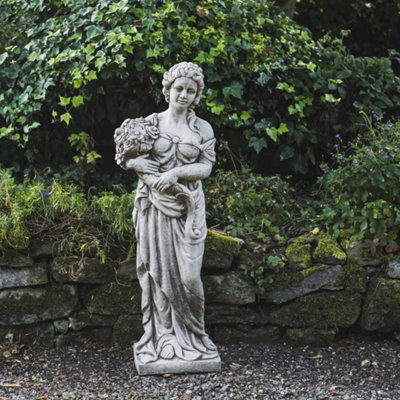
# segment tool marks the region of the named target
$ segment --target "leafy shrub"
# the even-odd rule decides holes
[[[321,166],[325,174],[318,180],[327,202],[322,218],[336,238],[342,230],[347,229],[352,234],[351,239],[366,242],[374,253],[377,246],[385,246],[387,253],[398,249],[398,240],[400,216],[400,188],[398,183],[400,178],[400,123],[381,123],[381,118],[375,113],[372,118],[366,118],[368,127],[362,136],[351,142],[345,142],[338,134],[334,145],[336,162],[331,169],[325,164]]]
[[[17,184],[10,170],[0,169],[0,251],[9,248],[24,249],[28,247],[30,240],[37,238],[49,238],[59,243],[60,251],[67,254],[96,254],[103,262],[109,252],[117,242],[120,247],[118,256],[122,256],[131,250],[133,245],[133,226],[131,222],[134,195],[128,192],[121,187],[114,187],[114,192],[104,192],[97,195],[86,196],[76,184],[63,180],[59,177],[38,176],[33,179],[26,178],[22,184]],[[121,246],[126,248],[122,251]]]
[[[295,201],[295,190],[285,181],[278,176],[266,177],[253,173],[243,167],[241,171],[229,171],[217,170],[212,177],[205,181],[206,208],[209,225],[224,229],[234,236],[245,237],[266,243],[274,239],[278,241],[286,237],[295,235],[309,230],[314,222],[316,211]]]
[[[142,115],[160,108],[163,101],[160,82],[164,70],[179,61],[192,60],[203,66],[208,86],[198,113],[211,122],[219,138],[223,136],[239,150],[247,146],[256,154],[263,152],[272,169],[284,161],[290,165],[291,171],[306,173],[311,164],[316,164],[332,133],[346,130],[348,135],[354,136],[358,126],[358,110],[394,113],[399,103],[399,78],[394,75],[389,59],[372,58],[361,59],[349,56],[340,39],[325,38],[317,43],[312,39],[309,31],[290,20],[267,1],[244,0],[239,3],[233,0],[122,0],[118,2],[87,0],[44,1],[40,0],[5,0],[0,5],[0,36],[4,39],[0,46],[0,108],[0,158],[9,165],[27,167],[63,163],[71,156],[67,138],[77,153],[75,160],[80,163],[95,163],[99,154],[109,158],[112,132],[124,118]],[[27,148],[15,163],[16,143]],[[95,140],[108,143],[102,151],[95,147]],[[259,162],[259,169],[268,167]]]

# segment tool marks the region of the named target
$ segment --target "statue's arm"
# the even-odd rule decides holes
[[[126,169],[130,169],[135,171],[138,174],[154,174],[159,172],[159,163],[155,161],[148,158],[148,155],[142,155],[144,156],[139,156],[135,158],[130,159],[125,162]]]

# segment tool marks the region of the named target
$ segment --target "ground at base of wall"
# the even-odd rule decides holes
[[[134,365],[131,345],[109,347],[87,344],[83,346],[70,345],[57,349],[47,349],[36,346],[23,349],[5,359],[0,359],[0,398],[13,399],[43,398],[50,399],[118,398],[125,399],[172,398],[199,400],[204,399],[224,399],[240,393],[240,398],[286,400],[300,400],[337,398],[342,399],[400,399],[398,358],[400,343],[380,335],[361,335],[347,331],[338,336],[337,341],[331,346],[320,349],[314,349],[307,347],[297,348],[283,342],[271,344],[249,344],[244,342],[231,345],[218,345],[222,361],[222,371],[217,373],[182,375],[167,375],[160,377],[138,377]]]

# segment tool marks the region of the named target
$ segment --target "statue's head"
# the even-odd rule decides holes
[[[175,80],[183,77],[191,79],[196,83],[197,87],[197,91],[195,99],[190,107],[193,108],[199,103],[202,92],[204,88],[204,77],[202,69],[197,65],[193,63],[189,62],[181,62],[173,66],[166,72],[164,74],[162,83],[163,87],[163,93],[168,104],[169,103],[170,89]]]

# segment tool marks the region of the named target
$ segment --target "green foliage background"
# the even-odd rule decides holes
[[[207,89],[198,112],[214,126],[218,139],[224,138],[234,150],[241,151],[250,161],[252,167],[264,172],[312,173],[331,143],[336,132],[352,138],[358,133],[359,110],[394,116],[398,113],[400,80],[393,72],[390,58],[359,58],[349,55],[341,39],[326,37],[318,41],[313,40],[309,30],[293,22],[267,1],[244,0],[240,2],[229,0],[174,1],[168,0],[124,0],[117,2],[109,0],[4,0],[0,6],[1,34],[0,55],[0,155],[5,165],[29,171],[40,166],[67,164],[75,153],[75,162],[94,164],[99,155],[110,162],[112,150],[112,132],[125,118],[139,116],[164,107],[160,84],[165,69],[182,60],[191,60],[203,66],[207,82]]]
[[[363,0],[355,0],[351,1],[341,0],[337,0],[333,2],[329,0],[298,0],[296,8],[297,14],[294,19],[300,24],[309,27],[317,39],[327,33],[337,37],[342,29],[351,31],[345,40],[345,44],[353,54],[365,56],[388,56],[388,49],[399,49],[398,42],[400,34],[400,0],[377,0],[373,1]]]

